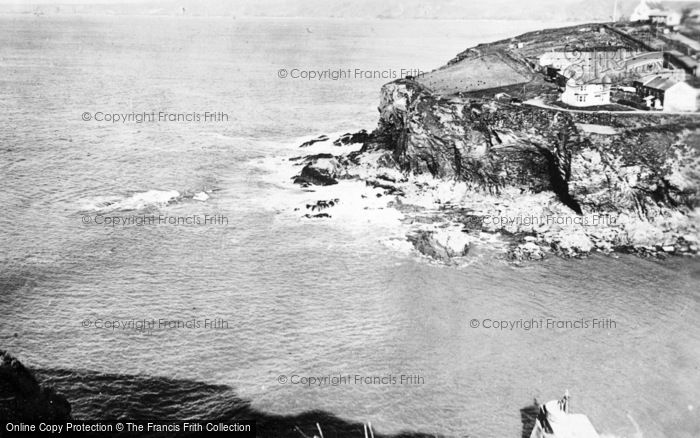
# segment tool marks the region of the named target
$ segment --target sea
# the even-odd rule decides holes
[[[289,177],[268,165],[299,154],[302,140],[376,127],[380,86],[398,77],[439,67],[467,47],[565,23],[522,21],[295,19],[212,17],[42,16],[0,16],[0,344],[70,400],[75,418],[89,419],[161,416],[206,418],[240,403],[268,416],[292,416],[317,410],[348,423],[370,423],[377,434],[420,433],[459,437],[514,437],[530,435],[523,411],[570,391],[572,412],[586,414],[603,437],[700,437],[700,264],[694,258],[646,259],[627,255],[547,260],[518,267],[492,256],[461,267],[440,265],[384,242],[393,229],[390,211],[359,212],[352,221],[305,219],[288,200],[314,194],[289,185]]]

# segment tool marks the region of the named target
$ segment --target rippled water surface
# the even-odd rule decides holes
[[[601,433],[629,437],[700,437],[700,267],[696,261],[680,259],[665,262],[596,256],[574,261],[555,259],[518,269],[488,257],[460,270],[435,266],[381,244],[386,227],[300,221],[277,204],[288,194],[261,165],[270,157],[289,156],[300,138],[374,127],[379,88],[387,79],[304,81],[278,77],[279,68],[393,70],[434,68],[473,44],[555,24],[482,22],[186,19],[171,18],[4,18],[0,19],[0,204],[2,208],[0,240],[0,343],[33,368],[177,378],[228,386],[260,411],[287,415],[320,408],[350,421],[371,421],[377,430],[388,433],[404,430],[482,437],[516,437],[522,432],[520,410],[533,402],[558,397],[567,387],[573,395],[573,410],[587,413]],[[83,112],[120,113],[162,111],[174,113],[225,112],[230,120],[219,123],[109,123],[81,120]],[[200,226],[102,226],[81,221],[99,214],[122,216],[152,214],[174,217],[223,216],[229,223]],[[82,326],[84,320],[202,320],[225,319],[229,329],[101,330]],[[470,327],[470,320],[613,319],[615,328],[500,330]],[[419,375],[423,380],[418,385],[360,384],[314,387],[278,383],[278,376],[337,376]],[[58,380],[69,387],[76,416],[95,415],[94,393],[70,381],[70,373]],[[166,398],[161,403],[178,404],[186,412],[215,409],[216,398],[201,402]],[[170,191],[181,194],[166,204],[156,202]],[[197,202],[191,196],[206,190],[212,197]],[[123,378],[103,385],[125,385]]]

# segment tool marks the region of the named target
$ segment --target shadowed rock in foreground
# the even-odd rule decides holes
[[[0,424],[11,422],[17,423],[22,422],[28,423],[43,422],[63,422],[70,419],[71,407],[67,400],[49,387],[41,386],[29,370],[7,352],[0,350]]]
[[[71,406],[64,397],[40,384],[53,386],[73,402],[75,419],[106,422],[115,421],[144,421],[177,422],[185,420],[200,420],[216,423],[249,420],[257,422],[257,437],[275,438],[286,437],[310,438],[319,435],[318,426],[323,432],[324,438],[364,437],[364,424],[349,422],[325,411],[310,411],[295,415],[278,415],[262,412],[251,407],[249,402],[238,397],[234,389],[225,385],[214,385],[200,382],[156,377],[98,373],[90,371],[56,370],[35,370],[31,372],[16,359],[4,352],[0,352],[2,363],[0,370],[0,420],[3,424],[8,421],[31,423],[63,423],[71,419]],[[394,435],[383,435],[375,431],[374,437],[412,438],[435,437],[439,435],[407,432]],[[139,436],[161,437],[169,436],[200,436],[196,433],[145,433]],[[93,436],[105,437],[111,434],[102,432]],[[92,436],[86,433],[81,436]]]

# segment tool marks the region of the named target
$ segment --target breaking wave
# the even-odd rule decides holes
[[[177,190],[149,190],[148,191],[135,193],[129,196],[102,196],[82,200],[81,205],[81,210],[88,211],[96,211],[137,210],[153,207],[161,207],[166,205],[179,199],[181,195]]]

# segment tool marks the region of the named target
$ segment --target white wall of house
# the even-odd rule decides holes
[[[567,84],[565,89],[561,97],[562,102],[568,105],[582,107],[610,104],[610,84],[585,84],[581,85]]]
[[[662,11],[650,14],[650,19],[652,23],[665,25],[668,26],[676,26],[681,24],[682,14],[675,11]]]
[[[646,0],[641,0],[640,4],[638,4],[632,13],[630,17],[630,21],[645,21],[649,19],[649,13],[652,12],[652,8],[647,4]]]
[[[664,111],[669,112],[691,112],[698,111],[698,89],[696,89],[684,82],[679,82],[666,90],[664,96]]]
[[[674,11],[670,12],[668,16],[667,15],[666,24],[668,26],[677,26],[681,24],[682,16],[682,14],[678,12]]]

